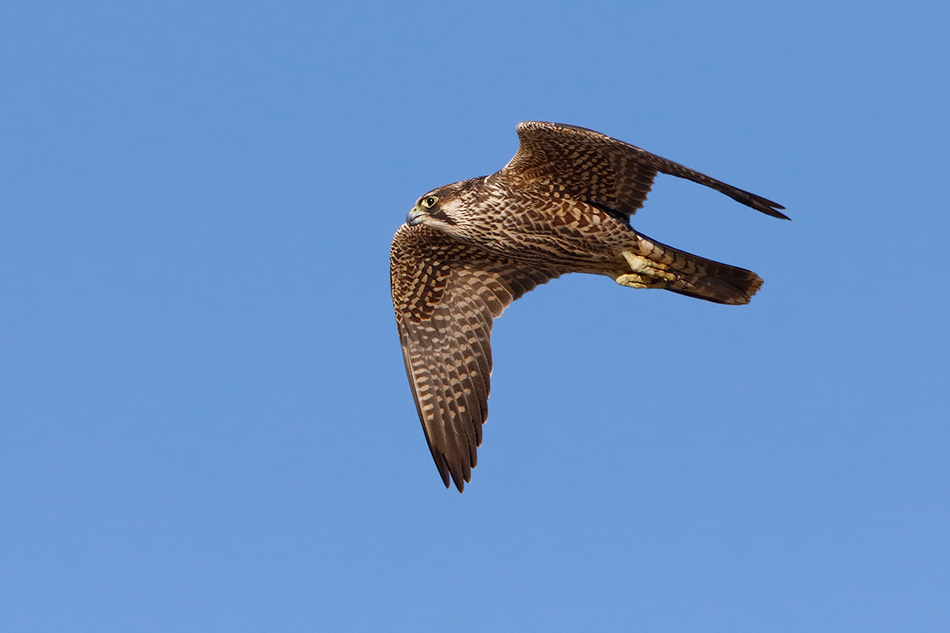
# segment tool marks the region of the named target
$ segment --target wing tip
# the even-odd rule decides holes
[[[764,198],[756,196],[757,200],[756,199],[757,204],[752,207],[762,212],[769,216],[784,220],[791,221],[790,217],[780,211],[781,210],[786,210],[784,206]]]
[[[710,179],[715,184],[711,185],[705,182],[698,183],[713,188],[740,203],[764,214],[780,219],[789,220],[792,219],[780,211],[785,209],[784,206],[761,196],[742,189]]]
[[[447,456],[441,451],[432,446],[430,441],[430,451],[443,483],[446,489],[450,489],[453,482],[460,493],[464,492],[465,483],[470,483],[471,479],[470,469],[453,468],[449,463]]]

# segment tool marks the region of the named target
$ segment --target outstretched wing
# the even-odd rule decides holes
[[[785,208],[774,202],[722,182],[634,146],[585,128],[561,124],[527,121],[516,126],[520,141],[519,150],[502,172],[512,184],[523,188],[561,186],[563,192],[588,203],[619,214],[626,219],[643,206],[657,172],[680,177],[714,189],[744,204],[773,217],[789,219],[778,210]]]
[[[475,248],[433,228],[421,224],[413,227],[402,225],[393,239],[390,259],[393,303],[409,382],[432,456],[447,488],[450,474],[460,492],[477,462],[476,449],[481,443],[482,425],[486,419],[492,364],[490,341],[492,322],[513,301],[537,286],[561,274],[553,269],[530,268]]]

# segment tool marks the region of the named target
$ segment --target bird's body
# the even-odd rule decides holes
[[[430,224],[471,245],[527,263],[555,264],[565,272],[605,273],[624,260],[616,254],[617,249],[630,245],[631,229],[627,223],[587,203],[566,197],[561,200],[558,191],[553,199],[544,193],[520,190],[510,186],[505,175],[500,172],[490,176],[468,180],[434,190],[440,200],[447,200],[445,214],[453,213],[454,223],[437,224],[439,216]],[[478,213],[463,215],[463,209],[477,209]]]
[[[486,418],[491,368],[490,333],[493,319],[511,302],[529,290],[563,274],[575,272],[607,275],[622,285],[637,288],[660,288],[719,303],[744,304],[761,287],[761,279],[750,271],[694,256],[654,241],[630,228],[629,219],[642,205],[658,172],[679,176],[713,188],[767,214],[783,218],[779,205],[617,140],[583,128],[530,121],[517,126],[522,146],[507,167],[492,175],[443,186],[422,196],[394,237],[391,253],[392,293],[408,377],[430,449],[446,486],[452,477],[461,492],[476,462],[476,449],[481,441],[481,427]]]

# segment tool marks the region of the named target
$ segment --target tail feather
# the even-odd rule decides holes
[[[755,293],[761,288],[763,281],[757,274],[751,271],[700,257],[654,241],[639,233],[639,255],[662,265],[666,272],[673,274],[674,279],[666,282],[662,287],[676,293],[717,303],[736,305],[747,304]]]

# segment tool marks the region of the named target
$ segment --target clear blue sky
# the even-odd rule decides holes
[[[950,7],[947,2],[594,2],[577,3],[1,2],[0,26],[0,629],[13,632],[326,631],[950,631],[950,337],[948,161],[950,142]],[[464,495],[444,489],[428,453],[405,377],[389,296],[388,251],[391,238],[417,196],[441,184],[495,172],[516,152],[515,124],[528,118],[571,123],[602,131],[784,204],[793,222],[776,221],[691,183],[662,176],[633,226],[664,243],[759,272],[766,284],[748,307],[723,307],[667,293],[625,289],[604,278],[568,276],[528,294],[496,321],[494,386],[478,469]]]

